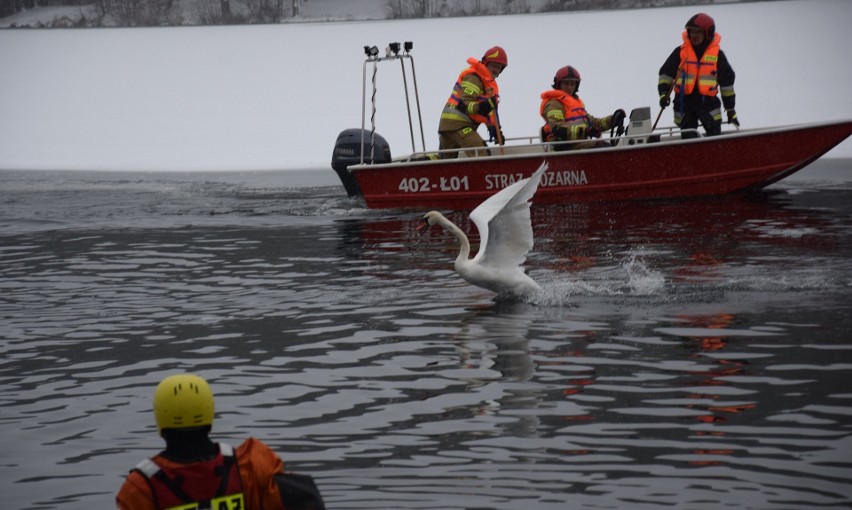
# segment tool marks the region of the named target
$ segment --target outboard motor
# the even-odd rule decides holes
[[[347,167],[359,164],[363,158],[364,164],[371,164],[371,147],[372,143],[370,131],[355,128],[342,131],[337,137],[332,158],[332,167],[337,173],[349,197],[360,196],[361,192],[356,181],[349,171]],[[380,134],[374,133],[374,155],[372,163],[391,163],[391,154],[389,144]],[[362,145],[362,132],[363,134],[363,148]]]

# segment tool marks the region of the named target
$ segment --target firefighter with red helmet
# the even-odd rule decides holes
[[[499,89],[496,79],[508,65],[507,54],[501,46],[494,46],[486,51],[480,60],[471,57],[466,60],[470,66],[461,72],[442,111],[438,129],[439,135],[439,146],[440,150],[459,149],[470,149],[486,147],[486,143],[477,131],[480,124],[486,125],[492,140],[502,146],[504,142],[497,112],[499,97]],[[457,150],[441,153],[443,159],[457,158],[458,154]],[[465,150],[467,156],[488,155],[487,151]]]
[[[674,122],[683,130],[696,130],[700,121],[708,137],[721,134],[722,114],[722,106],[727,111],[727,123],[740,127],[735,108],[736,97],[734,89],[735,74],[725,54],[720,47],[721,36],[717,33],[714,20],[706,13],[699,13],[689,19],[682,34],[683,43],[672,52],[659,71],[658,92],[660,96],[660,107],[665,108],[671,103],[670,94],[674,90]],[[698,136],[697,131],[682,131],[681,138],[694,138]]]
[[[541,132],[542,142],[572,142],[553,145],[555,150],[581,149],[604,146],[603,142],[588,139],[600,138],[601,132],[617,127],[623,127],[625,116],[624,110],[618,109],[611,115],[601,118],[594,117],[586,111],[584,103],[577,94],[581,81],[581,76],[577,69],[569,65],[556,70],[551,89],[541,93],[540,114],[545,122]]]
[[[284,472],[282,460],[267,446],[257,439],[250,438],[235,448],[223,443],[213,443],[209,437],[214,415],[214,399],[209,384],[200,376],[189,374],[178,374],[163,379],[155,390],[153,406],[156,424],[166,444],[166,449],[152,458],[142,461],[130,472],[116,497],[117,508],[124,510],[147,510],[220,508],[250,510],[290,510],[295,509],[324,510],[324,504],[311,476]]]

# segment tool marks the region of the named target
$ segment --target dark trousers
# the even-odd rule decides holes
[[[721,133],[722,116],[721,103],[717,95],[712,97],[694,93],[687,96],[675,95],[674,100],[675,122],[682,130],[697,129],[700,123],[703,127],[707,136],[715,136]],[[681,134],[682,139],[695,138],[700,135],[694,131],[686,131]]]

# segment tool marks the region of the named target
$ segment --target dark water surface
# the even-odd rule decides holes
[[[468,285],[452,272],[456,241],[436,228],[423,237],[414,231],[422,211],[369,211],[345,197],[332,171],[207,174],[0,172],[0,489],[6,509],[109,509],[125,472],[161,447],[150,410],[153,387],[167,374],[190,369],[208,377],[217,396],[216,437],[235,444],[251,434],[274,446],[291,469],[314,474],[330,509],[850,509],[852,498],[852,161],[826,160],[754,197],[666,202],[533,208],[536,245],[527,266],[547,295],[535,303],[493,303],[490,293]],[[449,215],[469,230],[464,214]]]

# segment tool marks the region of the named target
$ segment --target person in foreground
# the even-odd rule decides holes
[[[504,142],[497,112],[499,97],[499,89],[496,80],[508,64],[506,52],[499,46],[494,46],[485,52],[481,61],[471,57],[467,59],[469,67],[462,71],[457,80],[441,114],[438,130],[439,134],[439,150],[455,149],[482,148],[487,145],[477,131],[480,124],[486,124],[492,140],[502,146]],[[457,158],[457,152],[442,153],[442,158],[446,159]],[[467,156],[474,156],[478,153],[473,150],[465,151]],[[487,155],[486,151],[479,150],[479,155]]]
[[[257,439],[249,438],[235,449],[224,443],[214,443],[209,437],[214,416],[214,398],[208,382],[197,375],[182,374],[166,377],[157,387],[154,394],[154,415],[159,432],[167,447],[157,455],[138,464],[128,475],[116,497],[117,508],[124,510],[238,510],[324,510],[324,502],[311,476],[283,472],[283,462],[270,448]]]
[[[474,259],[469,259],[471,246],[468,238],[461,229],[437,211],[429,211],[422,218],[422,223],[418,229],[422,233],[437,224],[453,233],[460,242],[460,252],[454,263],[455,270],[467,282],[496,293],[499,300],[531,299],[541,292],[540,286],[524,272],[523,265],[527,253],[532,249],[534,240],[530,212],[530,203],[537,190],[543,175],[549,167],[545,161],[531,176],[517,181],[489,197],[470,213],[470,218],[477,227],[480,237],[479,249]]]
[[[555,150],[582,149],[596,147],[603,144],[599,141],[583,141],[600,137],[602,132],[617,127],[620,133],[624,125],[625,113],[622,109],[616,110],[612,115],[602,118],[597,118],[587,113],[584,103],[578,95],[581,78],[579,71],[571,66],[564,66],[556,71],[551,89],[541,94],[540,114],[545,122],[541,134],[542,142],[577,142],[568,144],[559,144],[554,146]]]
[[[683,43],[672,52],[659,71],[658,90],[660,97],[660,106],[663,110],[671,103],[670,94],[674,89],[674,123],[683,130],[680,136],[685,139],[698,137],[697,128],[700,121],[708,137],[721,134],[722,115],[721,106],[727,111],[727,122],[739,128],[740,124],[735,109],[736,96],[734,91],[735,73],[724,52],[720,49],[721,35],[715,32],[715,21],[703,12],[690,17],[685,26],[686,30],[682,34]],[[721,91],[721,104],[718,96]]]

